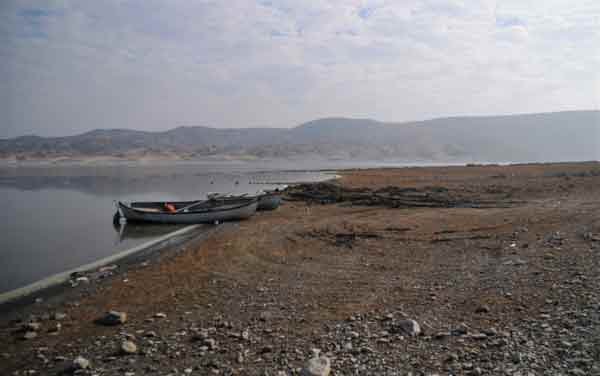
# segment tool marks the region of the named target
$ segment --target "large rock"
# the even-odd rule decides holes
[[[38,334],[34,331],[27,331],[23,334],[22,338],[26,340],[30,340],[36,338]]]
[[[104,325],[111,326],[124,324],[127,320],[127,314],[124,312],[113,311],[109,311],[105,316],[97,320],[98,323]]]
[[[306,366],[302,369],[301,376],[328,376],[331,371],[331,362],[329,358],[324,356],[319,356],[317,355],[309,360]]]
[[[122,354],[127,355],[131,354],[135,354],[137,351],[137,347],[135,343],[131,341],[127,340],[122,342],[120,349]]]
[[[414,320],[402,320],[397,323],[397,327],[400,331],[408,336],[417,336],[421,333],[421,329],[419,324]]]
[[[79,356],[73,361],[72,368],[75,370],[86,369],[90,367],[90,361],[80,356]]]

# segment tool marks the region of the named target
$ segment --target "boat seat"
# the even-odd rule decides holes
[[[163,211],[157,208],[138,208],[134,207],[135,210],[144,212],[153,213],[159,213],[163,212]]]

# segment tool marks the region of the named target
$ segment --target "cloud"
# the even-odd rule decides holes
[[[496,25],[500,28],[507,28],[519,26],[525,27],[526,25],[525,21],[524,21],[519,18],[515,16],[509,16],[497,15],[496,18]]]
[[[600,54],[600,5],[594,0],[577,0],[567,4],[558,0],[505,1],[481,0],[468,1],[308,0],[252,1],[248,0],[102,1],[53,0],[46,2],[6,0],[0,6],[0,112],[5,114],[0,138],[28,133],[68,134],[101,127],[122,127],[158,130],[183,125],[209,125],[223,127],[290,126],[322,116],[356,116],[398,121],[450,115],[547,111],[598,107],[597,59]]]

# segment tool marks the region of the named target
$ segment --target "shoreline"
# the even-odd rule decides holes
[[[213,233],[221,229],[206,225],[191,225],[131,248],[75,268],[49,276],[27,285],[0,294],[0,321],[9,320],[19,314],[20,310],[26,311],[35,310],[37,305],[59,305],[76,296],[94,293],[100,285],[124,274],[129,270],[142,266],[146,263],[158,260],[161,257],[171,257],[176,255],[178,249],[208,237]],[[85,277],[85,281],[75,282],[78,277]],[[101,272],[104,267],[108,267],[108,273]]]
[[[147,252],[151,249],[159,250],[159,248],[166,247],[178,241],[177,237],[183,237],[189,233],[200,228],[197,224],[175,231],[134,247],[75,268],[51,275],[21,287],[1,293],[0,294],[0,312],[3,305],[8,304],[15,300],[28,298],[32,295],[57,286],[62,285],[69,281],[74,274],[84,274],[111,264],[124,261],[123,259],[135,257],[137,253]]]
[[[310,195],[297,195],[274,212],[262,212],[243,222],[231,223],[163,252],[146,265],[138,263],[87,289],[75,289],[56,304],[50,300],[15,312],[15,321],[2,319],[1,329],[7,340],[0,348],[5,361],[0,370],[54,374],[68,368],[76,356],[84,356],[93,366],[82,374],[165,374],[176,370],[200,374],[297,375],[316,347],[330,362],[334,374],[496,374],[510,370],[510,374],[597,374],[600,370],[600,221],[596,216],[600,208],[600,162],[577,163],[361,169],[338,171],[341,176],[335,183],[318,183],[304,187]],[[109,309],[127,313],[127,321],[113,328],[94,323]],[[29,321],[31,313],[40,327],[35,338],[26,340],[20,327]],[[122,354],[119,349],[125,339],[136,343],[137,352]],[[51,313],[61,311],[66,315],[58,332]],[[335,186],[333,200],[323,200]]]
[[[303,161],[305,159],[256,159],[252,160],[242,159],[139,159],[84,158],[82,159],[40,159],[22,160],[0,159],[0,167],[19,168],[54,167],[58,168],[79,167],[88,167],[92,168],[103,167],[141,167],[164,166],[207,166],[215,165],[233,166],[237,165],[244,166],[278,165],[291,166]],[[283,169],[268,169],[263,171],[271,171],[276,170],[281,172],[298,171],[328,171],[342,169],[407,168],[420,168],[476,165],[483,166],[540,165],[549,165],[554,164],[598,162],[597,160],[516,161],[484,161],[468,159],[448,160],[398,160],[394,159],[386,160],[356,160],[316,159],[303,163],[309,165],[323,165],[328,167],[318,168],[303,167],[297,168],[284,167]],[[261,169],[256,172],[263,172]]]

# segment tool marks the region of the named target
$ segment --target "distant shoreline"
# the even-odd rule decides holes
[[[238,158],[226,157],[199,159],[193,159],[175,156],[169,157],[158,156],[154,157],[124,158],[107,155],[105,156],[82,156],[76,157],[64,156],[60,156],[44,158],[18,158],[14,157],[4,158],[0,158],[0,165],[45,164],[93,164],[112,163],[116,164],[139,163],[172,162],[212,163],[219,162],[225,163],[228,162],[239,162],[260,161],[260,159],[252,158]]]
[[[538,161],[534,160],[528,161],[477,161],[468,159],[452,160],[401,160],[391,159],[387,160],[335,159],[294,159],[286,158],[276,159],[270,158],[249,160],[249,159],[220,158],[208,159],[161,158],[149,159],[123,159],[111,157],[92,157],[88,158],[68,158],[34,159],[21,160],[0,158],[0,168],[57,167],[116,167],[121,166],[132,167],[173,166],[234,165],[255,166],[259,167],[272,165],[273,167],[265,170],[290,171],[313,171],[347,169],[376,168],[430,167],[459,166],[500,166],[523,165],[539,165],[573,163],[599,162],[600,160],[556,160]],[[292,168],[297,164],[299,168]]]

